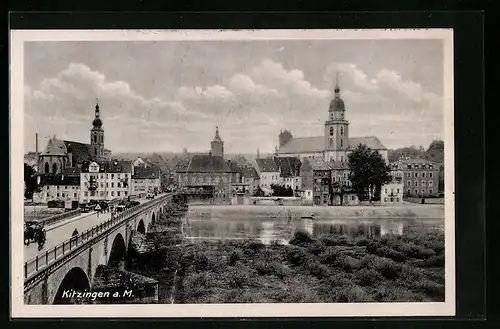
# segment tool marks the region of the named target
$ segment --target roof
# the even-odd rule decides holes
[[[231,169],[226,162],[222,156],[214,156],[209,154],[207,155],[194,155],[189,162],[187,168],[181,171],[192,172],[203,172],[207,173],[209,172],[228,173],[232,173]]]
[[[274,159],[268,158],[264,158],[266,159],[256,159],[256,162],[260,172],[279,172],[279,169]]]
[[[63,174],[64,176],[73,177],[80,177],[81,169],[77,167],[67,167],[66,169],[65,167]]]
[[[41,155],[44,156],[64,156],[67,154],[67,150],[64,141],[53,138],[52,137],[49,141],[45,150]]]
[[[132,171],[132,161],[120,160],[113,160],[104,163],[104,166],[107,173],[131,173]]]
[[[349,163],[345,161],[332,161],[327,164],[332,168],[330,169],[339,170],[349,170]]]
[[[68,153],[72,153],[72,160],[73,164],[80,164],[91,159],[92,158],[90,150],[90,145],[88,144],[72,141],[66,141],[65,139],[64,143],[66,147]]]
[[[325,149],[325,136],[316,136],[314,137],[308,137],[292,138],[290,141],[278,149],[278,154],[286,154],[293,153],[291,154],[302,153],[314,153],[323,152]],[[348,141],[349,144],[348,149],[355,149],[359,144],[363,144],[372,149],[377,150],[386,150],[386,147],[381,143],[377,137],[373,136],[367,136],[363,137],[357,137],[349,138]]]
[[[155,179],[160,177],[159,170],[160,169],[149,167],[138,166],[134,167],[134,175],[131,177],[134,179]]]
[[[407,165],[413,164],[417,164],[421,165],[422,164],[429,165],[433,165],[434,169],[439,169],[440,164],[426,159],[420,158],[409,158],[405,159],[401,159],[397,161],[390,164],[391,169],[395,169],[395,167],[398,167],[402,169],[406,169]]]
[[[229,160],[228,159],[227,163],[229,167],[233,173],[241,173],[241,171],[240,167],[239,167],[237,162]]]
[[[316,158],[306,158],[303,160],[303,164],[301,169],[303,170],[311,168],[314,170],[331,170],[331,168],[327,162],[322,159]]]
[[[301,165],[301,160],[296,157],[275,157],[274,159],[276,163],[281,170],[281,177],[287,177],[298,176],[299,174],[300,169]]]
[[[247,178],[252,178],[257,180],[261,178],[260,177],[257,172],[255,168],[251,167],[253,168],[243,168],[241,169],[242,173],[242,177]]]

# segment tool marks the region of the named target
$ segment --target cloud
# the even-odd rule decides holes
[[[281,63],[265,58],[256,65],[242,70],[217,83],[202,85],[182,85],[173,90],[148,97],[137,92],[125,81],[109,81],[103,72],[99,72],[82,63],[73,63],[54,76],[45,79],[37,86],[25,86],[25,119],[27,147],[33,149],[32,135],[36,131],[50,135],[55,134],[68,139],[87,141],[93,116],[96,97],[99,101],[106,135],[106,147],[116,151],[179,151],[185,147],[189,150],[203,151],[208,149],[216,127],[220,126],[220,132],[229,152],[254,152],[258,147],[263,152],[271,152],[277,142],[277,135],[281,129],[291,129],[296,136],[313,136],[322,135],[337,71],[340,72],[341,96],[346,104],[351,136],[375,134],[383,141],[393,144],[418,144],[418,134],[425,131],[428,136],[440,135],[442,120],[442,97],[427,90],[420,84],[402,77],[396,72],[383,68],[371,76],[352,63],[333,63],[325,69],[323,85],[313,85],[302,70],[295,68],[285,68]]]

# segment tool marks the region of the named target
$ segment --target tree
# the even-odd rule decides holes
[[[442,141],[435,140],[430,144],[428,149],[425,152],[424,157],[429,160],[438,163],[443,163],[444,161],[444,142]]]
[[[384,184],[390,182],[391,178],[390,173],[390,168],[380,154],[375,150],[370,149],[365,145],[359,145],[353,152],[349,154],[348,159],[350,174],[350,180],[360,199],[361,200],[365,199],[366,194],[368,193],[370,200],[376,190],[380,190],[380,187]]]
[[[35,176],[35,172],[34,168],[29,165],[25,163],[24,166],[24,180],[26,189],[25,190],[25,194],[24,194],[27,199],[31,199],[33,198],[33,194],[37,188],[37,181]]]
[[[259,187],[261,186],[258,186],[256,191],[254,192],[253,196],[256,197],[261,197],[265,196],[265,195],[264,191]]]

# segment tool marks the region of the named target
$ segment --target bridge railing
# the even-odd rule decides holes
[[[98,236],[105,231],[147,208],[151,207],[161,202],[170,195],[166,195],[161,197],[125,210],[107,221],[97,225],[78,235],[70,238],[38,255],[32,259],[24,263],[24,278],[27,279],[41,270],[48,266],[75,249],[81,246],[93,238]]]

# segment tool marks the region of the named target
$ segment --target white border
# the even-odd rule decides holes
[[[10,177],[11,207],[11,226],[11,316],[16,318],[49,317],[65,318],[82,317],[171,317],[294,317],[427,316],[455,316],[455,280],[454,163],[453,51],[453,29],[413,29],[411,30],[242,30],[238,31],[202,30],[12,30],[10,59],[11,81],[10,134],[11,173]],[[163,41],[200,40],[272,40],[306,39],[310,40],[367,39],[443,39],[444,52],[445,148],[445,291],[445,303],[382,303],[320,304],[231,304],[181,305],[177,304],[143,305],[79,305],[71,306],[37,305],[25,305],[23,289],[23,252],[15,252],[23,249],[23,181],[24,127],[24,55],[23,50],[24,42],[31,41]]]

